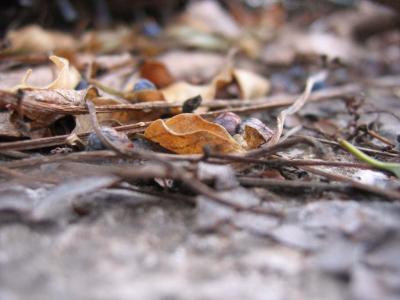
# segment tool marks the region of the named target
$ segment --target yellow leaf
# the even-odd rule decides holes
[[[203,153],[204,147],[210,147],[212,151],[223,153],[244,152],[242,148],[230,135],[222,126],[205,120],[199,116],[194,114],[181,114],[164,121],[159,119],[151,123],[144,133],[145,137],[171,151],[180,154],[198,154]]]
[[[45,89],[43,90],[52,89],[74,89],[79,82],[81,78],[80,74],[72,65],[71,67],[67,59],[53,55],[48,58],[54,63],[56,68],[58,72],[56,79],[48,85],[44,87],[35,87],[28,84],[27,81],[33,70],[28,70],[22,80],[22,83],[12,88],[12,91],[15,91],[19,89]]]

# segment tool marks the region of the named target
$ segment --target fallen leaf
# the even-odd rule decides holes
[[[145,121],[150,121],[160,117],[163,112],[159,110],[151,110],[131,111],[118,111],[106,113],[97,113],[98,120],[100,125],[121,125],[138,122]],[[89,115],[85,114],[86,115],[76,115],[75,118],[76,125],[73,131],[76,134],[92,130],[92,124]],[[106,105],[109,106],[123,104],[127,104],[122,100],[111,98],[104,98],[100,97],[96,96],[90,97],[91,101],[97,106],[102,106]],[[148,92],[152,92],[151,90]]]
[[[188,7],[184,16],[186,23],[203,32],[208,32],[215,33],[228,38],[238,38],[241,34],[242,31],[240,27],[227,11],[223,9],[221,5],[217,2],[208,0],[206,1],[192,2]]]
[[[177,26],[172,26],[166,30],[166,38],[175,41],[173,42],[177,45],[200,49],[210,51],[226,51],[230,48],[230,43],[225,39],[221,37],[214,35],[210,33],[204,33],[188,26],[184,25]]]
[[[271,129],[266,126],[263,122],[258,119],[254,118],[249,118],[241,124],[241,129],[244,141],[246,142],[246,149],[256,149],[270,140],[274,133]]]
[[[254,99],[259,98],[265,96],[269,92],[270,88],[270,82],[266,79],[262,77],[255,73],[251,72],[247,70],[239,69],[234,69],[232,72],[235,80],[238,85],[240,93],[240,99]]]
[[[4,52],[9,53],[29,53],[52,52],[58,50],[74,50],[77,46],[77,41],[72,38],[71,36],[60,32],[44,30],[44,29],[37,25],[32,25],[24,27],[17,30],[10,31],[7,33],[6,40],[10,43],[10,47]]]
[[[170,72],[164,63],[154,60],[147,60],[141,65],[140,70],[140,76],[150,81],[155,84],[158,88],[161,88],[166,87],[172,84],[175,80]]]
[[[330,59],[338,58],[342,61],[352,63],[359,61],[363,54],[363,50],[356,44],[350,40],[336,35],[332,33],[324,32],[315,32],[313,31],[305,32],[292,27],[288,27],[281,31],[276,40],[272,43],[268,43],[263,50],[261,56],[262,60],[267,64],[274,65],[290,65],[298,57],[318,57],[323,55]]]
[[[159,57],[159,61],[164,63],[176,80],[182,80],[190,82],[194,84],[198,84],[210,81],[222,68],[225,61],[224,55],[205,51],[197,51],[195,52],[191,51],[173,50]],[[182,64],[181,61],[190,61],[190,64]]]
[[[256,74],[246,70],[236,69],[228,65],[221,70],[209,84],[199,85],[191,84],[183,81],[179,81],[161,90],[164,97],[167,102],[173,102],[177,101],[182,103],[188,99],[199,95],[206,100],[214,100],[218,92],[230,84],[235,83],[238,85],[240,94],[238,95],[240,99],[255,99],[264,96],[269,92],[270,84],[268,80]]]
[[[212,151],[222,153],[243,152],[242,148],[230,135],[222,126],[205,120],[199,116],[194,114],[181,114],[171,118],[166,121],[159,119],[151,123],[144,133],[145,137],[152,141],[173,152],[180,154],[198,154],[203,153],[204,147],[210,147]]]
[[[55,64],[56,69],[58,73],[56,79],[48,85],[43,87],[35,87],[28,84],[27,85],[27,81],[32,72],[31,68],[27,71],[21,83],[11,90],[16,91],[20,89],[39,89],[43,90],[56,89],[73,89],[77,86],[80,81],[81,77],[80,73],[72,66],[71,67],[67,59],[53,55],[48,58]]]
[[[124,26],[120,26],[112,30],[103,30],[91,31],[84,34],[80,40],[80,47],[85,51],[97,53],[109,53],[115,51],[127,50],[132,43],[134,38],[130,29]]]
[[[195,85],[182,81],[180,81],[173,84],[168,87],[161,90],[164,98],[167,102],[183,102],[190,98],[192,98],[200,95],[204,99],[210,100],[214,99],[215,94],[209,85]]]

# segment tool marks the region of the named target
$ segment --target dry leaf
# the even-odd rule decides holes
[[[32,126],[36,128],[46,127],[64,115],[68,113],[70,108],[82,105],[83,91],[68,90],[64,89],[60,90],[51,90],[25,89],[22,94],[21,109],[22,114],[32,120]],[[1,100],[8,104],[10,108],[17,110],[19,106],[18,97],[13,93],[9,94],[14,96],[8,98],[4,96]]]
[[[144,91],[140,91],[131,93],[125,93],[130,96],[124,98],[130,101],[137,102],[146,102],[161,101],[165,100],[165,98],[162,92],[158,90],[142,90]]]
[[[164,121],[160,119],[151,123],[144,133],[145,137],[171,151],[180,154],[198,154],[203,153],[204,147],[210,147],[212,151],[223,153],[242,152],[244,151],[241,147],[230,135],[223,127],[217,124],[209,122],[197,115],[193,114],[181,114]]]
[[[30,52],[34,53],[43,52],[52,52],[58,50],[73,50],[76,48],[77,42],[69,35],[59,32],[52,31],[48,31],[36,25],[31,25],[19,29],[11,31],[7,33],[6,40],[10,43],[11,47],[5,51],[8,53],[15,53]]]
[[[164,63],[157,61],[153,60],[149,60],[144,62],[140,68],[140,76],[150,81],[155,84],[158,88],[161,88],[166,87],[172,84],[175,80],[170,72]]]
[[[188,99],[199,95],[206,100],[214,100],[217,92],[233,82],[238,84],[240,93],[239,97],[242,99],[255,99],[264,96],[268,93],[270,86],[269,81],[250,71],[239,69],[235,69],[229,65],[223,68],[217,76],[213,79],[211,83],[204,85],[195,85],[180,81],[173,84],[161,90],[167,102],[176,102],[174,101],[182,102]]]
[[[339,58],[341,61],[351,63],[357,62],[363,55],[363,50],[356,44],[350,40],[328,32],[312,32],[314,31],[305,32],[289,26],[281,32],[275,41],[266,45],[261,54],[261,59],[266,63],[272,65],[288,65],[292,64],[296,57],[317,57],[324,55],[329,59]]]
[[[126,124],[139,122],[144,121],[150,121],[160,117],[164,113],[160,110],[149,110],[133,111],[127,110],[129,111],[118,111],[106,113],[98,113],[97,115],[100,125],[122,125]],[[76,115],[75,118],[76,125],[73,132],[77,134],[84,132],[90,131],[92,128],[92,124],[89,115],[85,114],[86,115]],[[118,99],[97,97],[99,96],[94,93],[91,97],[85,96],[93,102],[95,106],[114,105],[125,104],[126,102]]]
[[[173,40],[175,45],[178,45],[192,48],[203,49],[209,51],[227,51],[231,45],[227,40],[219,36],[214,35],[209,33],[204,33],[185,25],[178,26],[172,26],[167,29],[166,34],[166,39]]]
[[[231,39],[240,37],[242,30],[236,22],[218,2],[207,0],[205,1],[193,2],[188,6],[185,17],[185,21],[195,28],[203,32],[207,32],[216,33],[220,35]]]
[[[193,51],[173,50],[159,57],[159,60],[164,63],[171,73],[176,79],[188,81],[196,84],[210,81],[221,69],[225,61],[225,57],[221,54],[204,51]],[[182,61],[190,61],[190,64],[183,64]]]
[[[168,87],[161,90],[164,98],[167,102],[183,102],[190,98],[200,95],[204,99],[210,100],[214,99],[215,93],[211,90],[209,85],[194,85],[181,81],[175,83]]]
[[[96,53],[109,53],[115,51],[127,50],[132,43],[134,38],[131,31],[128,27],[120,26],[112,30],[91,31],[84,34],[80,40],[82,49],[85,51]]]
[[[240,69],[234,69],[232,72],[235,79],[238,85],[240,93],[240,99],[254,99],[259,98],[265,96],[269,92],[270,88],[270,82],[264,78],[252,72],[246,70]]]
[[[263,122],[258,119],[254,118],[249,118],[241,124],[241,129],[244,141],[246,142],[246,149],[256,149],[270,140],[274,133],[271,129],[266,126]]]
[[[67,59],[53,55],[48,58],[54,63],[56,68],[58,72],[56,79],[48,85],[44,87],[38,87],[30,86],[27,81],[32,72],[31,69],[27,71],[23,79],[22,78],[22,83],[16,86],[11,90],[16,91],[22,89],[39,89],[43,90],[54,89],[74,89],[80,81],[81,77],[80,73],[72,66],[71,67]]]

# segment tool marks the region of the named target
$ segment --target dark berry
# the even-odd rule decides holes
[[[214,123],[216,123],[222,126],[232,135],[236,134],[238,130],[241,119],[237,114],[230,112],[226,112],[219,115],[215,118]]]
[[[199,95],[188,99],[183,103],[182,108],[182,112],[185,113],[191,113],[195,110],[200,106],[202,101],[202,97]]]

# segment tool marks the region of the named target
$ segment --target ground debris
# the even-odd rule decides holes
[[[18,1],[0,6],[0,22],[3,26],[0,54],[0,300],[33,299],[316,299],[400,299],[400,212],[399,157],[400,37],[397,6],[388,1],[299,1],[177,1],[88,1]]]

